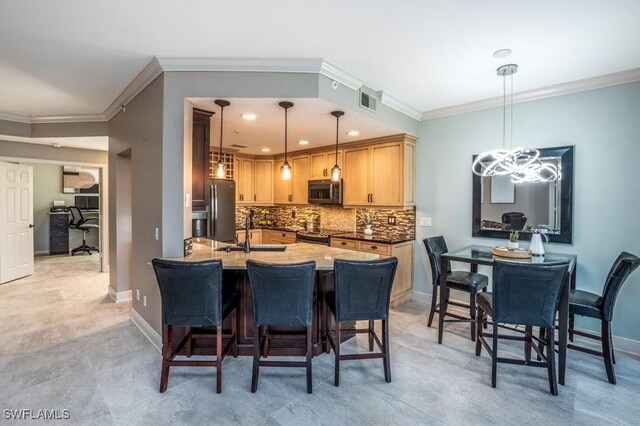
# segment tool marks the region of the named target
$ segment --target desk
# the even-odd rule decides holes
[[[564,386],[565,381],[569,312],[569,288],[575,288],[577,255],[548,253],[543,257],[535,257],[531,259],[519,260],[504,258],[504,260],[529,263],[545,263],[563,261],[569,262],[569,272],[570,276],[562,291],[559,305],[558,322],[559,335],[558,340],[559,355],[558,370],[558,382]],[[482,246],[472,245],[441,255],[441,271],[447,271],[448,261],[464,262],[471,264],[471,272],[477,272],[478,265],[493,266],[494,258],[491,246]],[[440,302],[439,328],[438,343],[442,343],[444,319],[445,305],[445,299],[441,297]],[[442,272],[440,280],[440,295],[445,294],[447,274]]]

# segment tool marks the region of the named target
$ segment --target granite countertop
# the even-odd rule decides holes
[[[297,232],[297,230],[293,230],[289,227],[277,226],[261,226],[259,227],[253,227],[249,229],[252,230],[269,230],[287,232]],[[246,227],[238,227],[237,226],[236,231],[244,231]],[[298,230],[303,230],[306,228],[301,228]]]
[[[272,263],[295,263],[315,260],[317,270],[333,270],[333,259],[360,260],[374,260],[380,257],[376,254],[349,250],[314,244],[300,243],[288,244],[285,251],[272,252],[260,251],[247,253],[237,252],[214,251],[218,248],[228,246],[228,244],[201,238],[193,238],[193,254],[178,259],[176,260],[193,261],[212,259],[222,259],[224,269],[233,269],[242,270],[246,269],[246,260],[251,259]]]
[[[340,238],[354,240],[388,244],[397,244],[405,242],[414,240],[414,236],[409,234],[391,234],[387,235],[379,234],[367,235],[361,232],[348,232],[350,233],[336,234],[332,235],[331,238]]]

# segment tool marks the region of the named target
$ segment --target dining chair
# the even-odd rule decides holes
[[[307,385],[307,393],[312,394],[312,321],[316,263],[314,261],[291,264],[272,264],[249,259],[246,264],[251,288],[254,320],[254,352],[251,389],[252,394],[257,391],[259,372],[260,367],[306,367]],[[261,360],[263,353],[263,343],[262,332],[268,333],[269,326],[278,327],[304,327],[306,331],[306,361],[283,361]]]
[[[548,330],[546,345],[553,344],[553,331],[561,293],[567,279],[569,264],[564,262],[554,262],[539,264],[504,261],[495,259],[493,270],[493,292],[479,293],[478,298],[476,356],[480,356],[483,345],[492,358],[492,374],[491,381],[492,387],[496,387],[498,362],[547,368],[550,390],[553,395],[558,394],[555,364],[555,351],[549,351],[548,355],[544,356],[539,340],[532,335],[532,327],[540,327]],[[498,357],[498,339],[502,339],[524,341],[525,347],[524,359]],[[502,335],[498,333],[498,324],[525,325],[525,333],[522,337],[515,335]],[[482,326],[485,314],[492,318],[492,332],[484,332]],[[542,361],[531,361],[531,348],[536,351]],[[487,342],[488,337],[493,338],[491,347]]]
[[[334,260],[334,276],[335,290],[325,293],[325,300],[329,309],[335,320],[335,340],[332,335],[330,314],[326,316],[326,337],[335,354],[334,373],[334,385],[339,387],[339,377],[340,361],[348,360],[382,358],[385,381],[391,382],[389,346],[389,306],[392,287],[399,259],[393,257],[380,260],[366,261]],[[368,321],[368,327],[359,329],[349,329],[349,333],[368,333],[368,353],[346,354],[340,354],[341,334],[341,322]],[[382,330],[382,342],[376,333],[374,325],[375,320],[381,320]],[[380,352],[372,353],[374,349],[374,339]]]
[[[231,350],[234,357],[238,357],[237,336],[237,322],[235,313],[240,297],[235,291],[223,294],[222,265],[221,260],[210,260],[190,262],[160,259],[155,258],[152,263],[159,287],[162,301],[162,361],[160,387],[161,394],[167,390],[170,366],[216,367],[216,393],[222,393],[222,363],[226,354]],[[175,360],[176,357],[184,347],[187,358],[191,358],[194,340],[215,335],[216,341],[216,360]],[[181,326],[185,328],[185,336],[173,350],[173,326]],[[223,321],[231,316],[231,331],[226,346],[222,347],[223,337]]]
[[[471,330],[471,340],[475,342],[476,336],[476,295],[487,287],[489,281],[487,275],[464,271],[452,271],[451,262],[447,262],[446,280],[447,284],[445,294],[440,294],[440,298],[444,298],[445,302],[445,312],[441,313],[437,303],[439,285],[441,277],[441,255],[447,253],[448,249],[445,240],[443,236],[438,236],[423,239],[429,259],[432,272],[432,298],[430,311],[427,326],[431,327],[435,313],[455,318],[454,320],[444,320],[447,322],[469,322]],[[469,293],[469,304],[464,303],[449,299],[450,289],[453,289]],[[466,308],[469,310],[469,317],[465,317],[456,313],[448,312],[447,308],[449,304]]]
[[[573,334],[601,341],[602,348],[601,352],[571,343],[568,348],[598,356],[603,357],[608,381],[612,384],[616,384],[616,378],[614,368],[615,360],[611,330],[611,324],[613,317],[615,302],[622,286],[630,275],[640,264],[640,258],[628,252],[622,252],[614,262],[606,278],[602,295],[575,289],[570,290],[569,301],[569,314],[579,315],[597,319],[601,321],[601,336],[595,334],[575,329],[572,320],[569,326],[569,334],[573,342]]]

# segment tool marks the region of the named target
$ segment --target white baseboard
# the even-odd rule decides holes
[[[131,320],[147,338],[159,352],[161,352],[162,344],[162,339],[160,335],[133,309],[131,309]]]
[[[132,290],[123,291],[121,292],[117,292],[111,287],[110,286],[108,290],[108,294],[114,301],[114,302],[118,303],[130,300],[132,299]]]
[[[638,356],[640,356],[640,341],[618,336],[613,336],[613,347],[616,352],[623,352]],[[591,348],[595,350],[601,350],[601,344],[595,340],[576,335],[575,338],[576,342],[580,344]],[[431,294],[429,293],[413,291],[412,300],[420,303],[429,304],[431,303]],[[468,315],[467,310],[456,306],[450,306],[449,309],[450,309],[464,315]],[[588,332],[599,336],[600,334],[591,330],[581,329],[575,329],[578,331]]]
[[[49,255],[49,250],[41,250],[39,251],[34,251],[34,255],[38,256],[41,255]]]

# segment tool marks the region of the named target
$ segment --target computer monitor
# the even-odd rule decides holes
[[[75,205],[82,210],[99,210],[99,196],[75,196]]]

